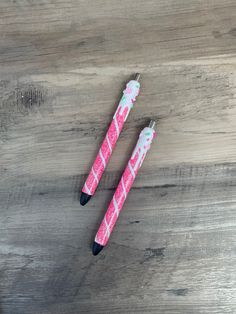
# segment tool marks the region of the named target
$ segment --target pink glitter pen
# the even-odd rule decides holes
[[[141,132],[137,143],[129,161],[123,174],[105,215],[99,228],[94,241],[92,250],[94,255],[97,255],[103,248],[107,243],[117,220],[122,209],[124,203],[131,188],[136,176],[151,145],[152,141],[156,134],[154,129],[155,125],[155,121],[151,120],[148,127],[145,127]]]
[[[139,79],[141,74],[137,73],[134,80],[129,81],[126,86],[126,88],[123,92],[123,95],[120,101],[117,109],[114,115],[111,123],[104,139],[96,158],[93,164],[89,174],[82,189],[80,200],[80,205],[85,205],[89,201],[91,197],[95,192],[104,171],[107,165],[113,150],[119,137],[121,131],[135,100],[139,93],[140,87]]]

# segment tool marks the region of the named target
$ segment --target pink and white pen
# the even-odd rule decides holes
[[[131,188],[136,176],[151,145],[152,141],[156,134],[154,129],[155,125],[155,121],[151,120],[148,127],[145,127],[141,132],[137,143],[129,161],[119,183],[117,188],[110,203],[106,213],[99,228],[94,241],[92,250],[94,255],[97,255],[103,248],[107,243],[117,220],[122,209],[124,203]]]
[[[104,171],[107,165],[113,150],[119,137],[121,131],[135,100],[139,93],[140,87],[139,79],[141,74],[137,73],[134,80],[129,81],[126,86],[126,88],[123,92],[123,94],[108,130],[99,151],[93,164],[89,174],[82,189],[80,200],[81,205],[85,205],[89,201],[91,197],[95,192]]]

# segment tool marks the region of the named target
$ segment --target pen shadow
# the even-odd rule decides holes
[[[4,313],[3,310],[3,299],[1,293],[0,295],[0,313]]]

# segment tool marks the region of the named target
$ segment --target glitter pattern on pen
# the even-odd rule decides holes
[[[140,84],[138,81],[140,74],[136,74],[135,80],[132,80],[127,83],[126,88],[123,92],[123,95],[120,101],[117,109],[114,115],[111,123],[102,144],[98,154],[94,162],[89,174],[83,187],[82,192],[92,196],[95,192],[104,171],[107,165],[113,150],[119,137],[121,131],[135,100],[139,93],[140,88]]]
[[[144,128],[140,134],[139,138],[131,157],[116,190],[112,200],[109,206],[102,222],[97,233],[95,238],[95,242],[101,246],[105,246],[107,243],[114,227],[118,217],[122,209],[123,205],[138,172],[148,151],[150,148],[152,141],[156,134],[154,129],[155,123],[152,119],[148,127]]]

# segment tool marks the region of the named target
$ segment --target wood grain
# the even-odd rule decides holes
[[[234,314],[236,310],[235,240],[236,236],[236,101],[235,97],[236,77],[236,5],[234,0],[208,1],[195,0],[101,1],[3,0],[0,4],[0,188],[0,313],[46,314],[99,313]],[[96,258],[91,255],[91,243],[140,131],[151,118],[157,119],[158,137],[148,155],[125,205],[108,247]],[[113,156],[96,194],[86,207],[81,207],[78,200],[81,188],[111,119],[125,83],[137,71],[142,72],[141,93],[126,123]]]

